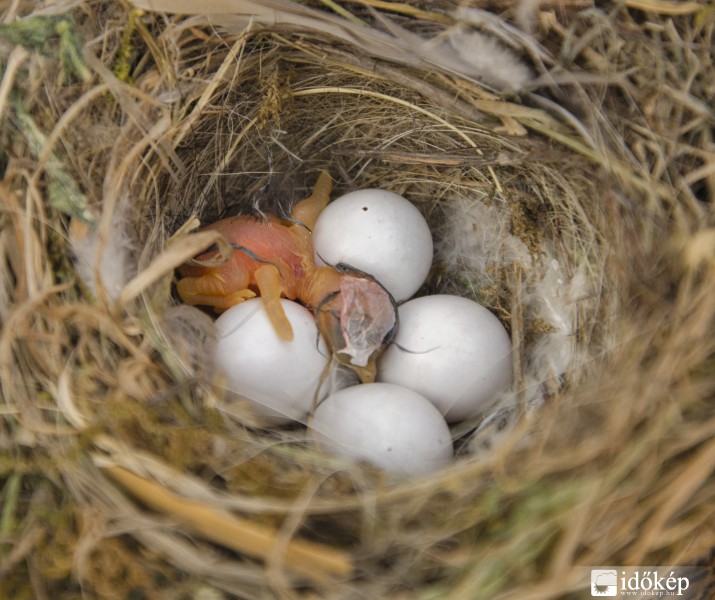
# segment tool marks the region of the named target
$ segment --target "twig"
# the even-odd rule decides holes
[[[157,483],[144,478],[120,466],[109,465],[101,467],[104,473],[123,487],[144,504],[157,511],[168,515],[206,539],[245,555],[264,560],[271,556],[279,534],[275,529],[252,522],[194,500],[183,498]],[[324,582],[335,576],[348,576],[353,570],[353,563],[348,553],[306,540],[291,540],[285,546],[284,563],[287,569],[315,581]]]

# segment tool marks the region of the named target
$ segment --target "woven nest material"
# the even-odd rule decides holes
[[[113,2],[10,3],[0,26],[0,100],[1,136],[0,409],[0,598],[386,598],[590,598],[583,566],[708,564],[715,541],[715,431],[713,335],[715,264],[712,34],[715,12],[694,2],[628,1],[594,8],[589,2],[494,2],[490,13],[468,2],[210,2],[210,17],[144,11]],[[364,187],[388,188],[411,200],[428,220],[435,240],[435,263],[421,293],[457,293],[487,305],[511,333],[516,384],[479,418],[452,426],[457,458],[453,466],[423,479],[397,480],[366,464],[352,465],[315,450],[302,427],[271,429],[219,388],[209,361],[214,334],[210,316],[181,304],[173,287],[175,267],[221,239],[196,227],[228,214],[285,213],[307,194],[321,169],[331,172],[337,194]]]

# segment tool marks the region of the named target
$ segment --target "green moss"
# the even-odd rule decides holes
[[[46,56],[54,56],[58,57],[65,73],[87,82],[91,79],[92,75],[82,59],[81,42],[76,32],[74,21],[67,15],[59,16],[33,16],[20,19],[8,24],[0,24],[0,38],[32,50],[38,51]]]
[[[48,182],[48,201],[50,206],[67,215],[78,219],[86,223],[93,223],[95,219],[89,210],[87,197],[82,193],[76,181],[64,167],[62,162],[56,154],[51,152],[46,164],[46,171]],[[36,158],[40,156],[47,144],[47,138],[20,100],[14,100],[13,105],[15,116],[15,122],[27,141],[30,151]]]

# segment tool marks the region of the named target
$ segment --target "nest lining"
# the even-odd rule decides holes
[[[491,307],[510,328],[514,287],[526,305],[517,307],[523,335],[534,341],[543,354],[561,353],[557,365],[538,356],[519,356],[527,369],[539,363],[541,372],[522,373],[530,380],[531,397],[538,398],[540,385],[549,379],[552,393],[559,387],[556,383],[571,366],[576,326],[572,312],[595,293],[586,289],[584,271],[597,283],[602,267],[588,215],[568,209],[578,194],[565,174],[556,172],[549,161],[532,161],[533,148],[517,149],[513,140],[472,126],[457,118],[445,122],[438,107],[413,92],[380,82],[356,79],[352,72],[316,68],[307,57],[279,56],[261,39],[255,59],[250,52],[243,60],[260,64],[260,70],[242,70],[242,85],[236,89],[218,87],[209,102],[214,108],[198,117],[185,144],[179,144],[177,154],[191,169],[183,177],[170,181],[162,195],[169,202],[146,203],[149,210],[165,205],[163,214],[142,216],[142,221],[182,225],[193,211],[206,223],[231,213],[288,213],[291,205],[307,193],[309,177],[322,168],[335,172],[336,194],[358,188],[385,187],[410,198],[428,219],[437,241],[438,255],[433,275],[422,292],[451,292],[470,296]],[[508,167],[493,166],[487,158],[479,167],[468,164],[486,153],[495,156],[510,154]],[[562,348],[548,350],[549,343],[537,339],[552,331],[563,337]],[[560,277],[564,292],[548,292],[547,273],[555,283]],[[591,302],[590,315],[580,315],[593,328],[596,303]],[[569,290],[570,280],[583,289]],[[553,255],[563,256],[561,265]]]
[[[250,516],[253,521],[351,552],[360,569],[354,577],[328,589],[340,597],[371,596],[417,587],[428,593],[459,595],[485,590],[526,593],[546,560],[556,574],[569,572],[564,539],[574,535],[584,561],[696,556],[708,547],[706,536],[686,548],[662,519],[680,513],[677,532],[692,531],[707,518],[709,435],[713,426],[696,394],[677,396],[689,388],[674,376],[706,361],[709,345],[697,342],[710,318],[703,274],[686,278],[669,306],[678,313],[663,327],[662,287],[649,295],[634,271],[648,259],[647,243],[635,243],[631,236],[669,230],[660,207],[637,185],[629,188],[576,152],[557,150],[532,135],[517,139],[497,132],[498,118],[468,119],[463,110],[439,104],[440,90],[406,77],[396,82],[367,73],[319,38],[258,32],[239,39],[195,29],[179,20],[155,32],[177,59],[169,73],[147,65],[131,93],[106,74],[111,55],[90,63],[114,95],[116,105],[93,97],[87,123],[62,135],[68,148],[86,148],[84,130],[103,138],[91,159],[84,150],[69,154],[83,169],[88,197],[104,198],[98,224],[106,239],[87,238],[111,253],[118,233],[136,268],[119,277],[130,287],[109,287],[102,267],[85,276],[95,299],[47,283],[71,279],[68,245],[58,260],[42,264],[48,235],[44,229],[24,231],[23,253],[14,250],[21,227],[3,235],[3,250],[14,275],[4,283],[3,389],[22,425],[4,432],[5,445],[32,456],[50,480],[62,479],[71,500],[57,515],[67,540],[76,540],[73,565],[35,565],[51,582],[74,575],[103,597],[123,576],[145,595],[173,576],[170,564],[189,574],[191,594],[205,585],[243,597],[298,593],[301,584],[275,555],[266,566],[197,539],[188,541],[182,528],[139,507],[100,472],[118,464],[187,498]],[[233,212],[284,211],[305,195],[320,168],[329,168],[338,182],[336,193],[376,184],[410,197],[428,218],[438,243],[438,262],[423,292],[450,291],[484,301],[507,325],[519,350],[519,384],[482,423],[459,465],[427,481],[394,483],[368,467],[349,470],[308,448],[300,430],[273,432],[251,430],[249,416],[210,388],[211,370],[203,361],[212,336],[208,318],[177,304],[171,290],[172,264],[198,251],[199,242],[186,231],[195,213],[205,222]],[[3,187],[4,201],[20,215],[30,209],[48,219],[38,188],[29,187],[29,204]],[[612,512],[625,488],[638,492],[645,508]],[[692,269],[702,269],[706,236],[685,245]],[[664,514],[659,500],[684,487],[693,493]],[[577,584],[541,577],[543,594]],[[682,227],[693,207],[673,208],[673,199],[665,203]],[[546,402],[528,418],[504,428],[511,417]],[[685,474],[664,478],[663,462],[681,466]],[[99,559],[125,566],[112,573],[95,569]],[[601,529],[610,523],[623,532],[605,541]],[[585,529],[572,510],[600,524]],[[42,484],[31,496],[35,504],[43,502]],[[117,227],[116,215],[126,215],[129,228]],[[139,562],[131,554],[139,548],[150,549]],[[26,390],[43,390],[34,403]],[[651,380],[645,383],[636,370],[646,369]],[[633,542],[626,532],[644,532]]]

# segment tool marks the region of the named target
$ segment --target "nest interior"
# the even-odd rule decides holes
[[[519,23],[529,35],[507,39],[541,78],[529,90],[505,94],[442,68],[399,56],[387,57],[303,25],[270,25],[140,12],[125,4],[98,2],[34,11],[18,1],[4,14],[0,100],[3,148],[0,314],[2,493],[0,588],[4,597],[172,597],[350,597],[551,598],[584,592],[583,566],[704,564],[712,545],[714,443],[712,334],[715,237],[712,230],[713,148],[711,13],[689,2],[679,15],[654,6],[533,5],[531,13],[498,6],[482,15],[481,30],[504,35],[504,24]],[[408,197],[428,219],[435,239],[436,259],[422,293],[456,293],[483,302],[503,321],[513,339],[515,384],[482,418],[453,428],[459,458],[451,468],[420,480],[396,481],[367,465],[347,465],[313,449],[301,427],[269,431],[212,385],[210,318],[180,304],[173,288],[174,268],[216,240],[192,233],[198,224],[236,213],[285,213],[308,192],[321,168],[332,173],[336,195],[356,188],[383,187]],[[453,3],[313,2],[314,9],[385,32],[385,19],[414,36],[465,40]]]

